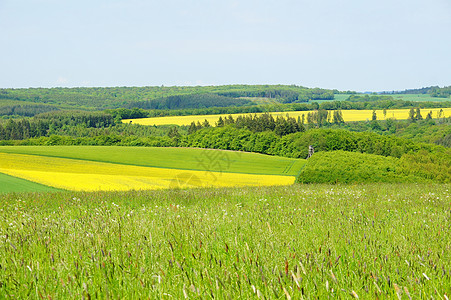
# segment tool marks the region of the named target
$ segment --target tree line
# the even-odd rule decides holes
[[[0,99],[6,99],[49,104],[61,108],[108,109],[127,107],[133,103],[166,98],[172,96],[212,94],[229,98],[233,98],[263,96],[269,96],[282,102],[305,101],[316,99],[333,99],[333,91],[324,89],[312,89],[305,87],[293,85],[226,85],[222,86],[177,86],[167,87],[163,86],[143,87],[123,87],[87,88],[83,87],[75,88],[54,88],[0,89]]]
[[[285,117],[281,116],[274,117],[272,114],[266,113],[259,115],[240,115],[235,118],[231,115],[222,119],[221,115],[215,125],[217,127],[232,126],[239,129],[245,128],[254,132],[272,131],[281,136],[293,133],[306,131],[306,128],[316,128],[326,126],[329,124],[344,124],[341,110],[335,111],[318,110],[318,111],[309,112],[306,120],[304,116],[296,118],[291,117],[287,114]],[[194,133],[195,131],[212,126],[206,119],[203,123],[199,122],[192,122],[189,127],[188,134]]]
[[[429,87],[425,87],[417,89],[409,89],[402,91],[383,92],[382,94],[424,94],[422,95],[428,94],[434,97],[446,98],[450,97],[451,93],[451,86],[445,86],[441,88],[442,87],[436,86],[431,86]]]
[[[28,105],[26,104],[22,105],[18,104],[20,105],[14,105],[0,106],[0,116],[15,117],[31,117],[35,115],[56,110],[60,110],[57,108],[52,106],[46,105]]]
[[[229,126],[219,128],[208,128],[197,131],[180,139],[181,146],[244,151],[298,158],[306,158],[308,154],[308,146],[313,145],[316,151],[325,151],[342,150],[352,152],[357,152],[397,157],[409,152],[424,149],[428,151],[434,151],[438,149],[447,149],[442,147],[429,144],[424,144],[416,143],[410,140],[393,136],[385,136],[370,132],[352,132],[340,129],[325,129],[321,128],[280,136],[271,131],[259,132],[253,132],[247,129],[240,129]]]
[[[444,152],[446,148],[430,144],[417,143],[411,140],[393,136],[385,136],[370,132],[351,132],[346,130],[319,128],[279,136],[275,131],[254,132],[248,129],[239,128],[229,125],[222,127],[205,127],[190,134],[180,134],[178,130],[172,131],[169,126],[166,136],[151,134],[144,134],[140,135],[111,133],[107,135],[75,137],[59,135],[43,134],[48,128],[44,125],[41,129],[41,137],[36,135],[22,141],[4,141],[0,144],[6,145],[20,144],[31,145],[47,144],[49,139],[62,141],[66,144],[89,145],[101,145],[102,140],[108,141],[107,145],[138,146],[158,146],[211,148],[216,149],[244,151],[297,158],[307,158],[309,145],[314,145],[315,152],[340,150],[373,154],[387,156],[400,157],[404,154],[417,151],[422,149],[431,152]],[[124,124],[120,127],[127,128],[128,124]],[[151,125],[144,128],[152,128]]]
[[[228,114],[251,113],[280,112],[297,111],[330,110],[376,110],[391,109],[414,108],[441,108],[448,107],[449,103],[439,102],[416,102],[391,99],[387,100],[378,100],[366,102],[338,101],[333,101],[305,103],[271,104],[246,106],[216,107],[189,109],[181,109],[151,110],[140,108],[136,108],[130,109],[122,108],[105,110],[106,113],[112,114],[115,118],[126,119],[153,117],[196,115]]]
[[[218,93],[220,95],[228,97],[239,98],[243,97],[262,98],[267,98],[278,99],[282,103],[292,103],[307,102],[313,100],[334,100],[334,91],[330,90],[316,88],[308,89],[301,87],[294,86],[282,87],[278,87],[276,88],[268,86],[263,88],[259,90],[251,89],[236,90]]]
[[[164,126],[144,126],[136,124],[128,124],[122,123],[120,118],[116,115],[103,112],[84,112],[62,111],[47,113],[23,120],[17,119],[0,122],[0,140],[20,140],[35,137],[55,135],[64,135],[76,137],[86,137],[104,135],[133,135],[138,137],[159,136],[168,135],[171,130],[171,137],[184,134],[191,134],[199,130],[213,126],[221,127],[230,126],[240,129],[245,129],[255,132],[273,131],[277,136],[283,136],[298,132],[302,132],[315,128],[340,128],[356,132],[371,131],[384,135],[392,135],[405,136],[418,141],[441,144],[449,147],[451,136],[450,118],[440,117],[440,112],[435,119],[431,119],[431,113],[424,113],[418,108],[411,111],[409,120],[396,120],[389,118],[385,120],[378,120],[374,113],[371,121],[361,122],[345,122],[340,110],[331,111],[319,110],[310,112],[304,117],[293,118],[288,115],[284,117],[275,117],[267,113],[234,117],[230,115],[224,118],[220,117],[215,124],[211,124],[207,121],[193,123],[189,126],[173,127],[168,125]],[[134,109],[125,112],[140,114],[144,110]]]
[[[93,112],[89,113],[83,112],[55,112],[41,114],[31,119],[10,119],[4,122],[0,123],[0,140],[20,140],[37,137],[46,136],[58,133],[60,129],[79,128],[103,128],[113,126],[115,123],[112,115],[107,114],[100,112]]]
[[[239,106],[250,105],[252,104],[252,101],[244,99],[232,98],[214,94],[193,94],[189,95],[181,95],[171,96],[159,99],[136,102],[129,103],[126,108],[135,108],[159,110],[188,109],[198,108],[219,107]]]

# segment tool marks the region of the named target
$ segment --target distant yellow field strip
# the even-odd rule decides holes
[[[191,171],[171,169],[133,166],[69,159],[29,155],[0,153],[0,173],[6,174],[50,186],[63,189],[81,191],[112,190],[121,190],[160,189],[164,188],[214,186],[220,187],[233,186],[289,185],[294,183],[295,176],[259,175],[202,171]]]
[[[220,117],[224,118],[230,115],[228,114],[223,114],[221,115],[203,115],[181,116],[158,117],[154,118],[132,119],[126,119],[122,121],[125,123],[129,123],[145,125],[189,125],[193,122],[202,122],[206,119],[213,127]],[[343,118],[345,122],[352,121],[360,121],[371,120],[372,116],[372,110],[342,110]],[[392,110],[386,110],[385,118],[393,118],[401,120],[408,118],[410,109],[394,109]],[[424,119],[429,111],[433,111],[433,118],[437,118],[437,113],[442,109],[443,111],[443,116],[447,117],[451,115],[451,108],[434,108],[432,109],[420,109]],[[305,115],[305,119],[310,111],[291,111],[289,112],[271,112],[270,114],[275,117],[280,116],[286,116],[287,114],[291,117],[297,118],[299,116]],[[383,110],[376,110],[378,120],[383,120],[384,118]],[[231,114],[234,118],[245,115],[255,115],[252,113],[248,114]],[[257,113],[258,116],[264,113]]]

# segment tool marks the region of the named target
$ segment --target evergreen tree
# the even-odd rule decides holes
[[[373,110],[372,115],[372,121],[376,121],[377,119],[377,115],[375,110]]]
[[[171,138],[179,138],[180,136],[180,132],[179,134],[178,129],[175,125],[174,127],[171,127],[168,132],[168,136]]]
[[[232,116],[233,115],[229,115],[226,119],[225,121],[225,125],[234,124],[235,122],[235,121]]]
[[[188,134],[191,134],[197,131],[197,127],[195,122],[194,121],[192,122],[191,123],[188,129]]]
[[[423,118],[420,111],[420,108],[417,108],[415,112],[415,120],[422,120]]]
[[[334,110],[333,115],[333,123],[335,124],[339,124],[344,123],[344,120],[343,119],[341,110]]]
[[[218,122],[216,124],[217,127],[222,127],[226,124],[225,123],[222,117],[220,115]]]
[[[202,127],[207,128],[211,127],[211,126],[207,119],[206,118],[202,124]]]
[[[412,107],[409,111],[408,121],[409,120],[411,122],[415,122],[416,118],[415,117],[415,111]]]

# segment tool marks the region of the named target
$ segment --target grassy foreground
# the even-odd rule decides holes
[[[171,299],[196,298],[264,298],[279,299],[348,298],[352,296],[362,298],[442,299],[451,294],[451,228],[450,185],[380,185],[295,185],[286,187],[168,190],[145,192],[118,192],[31,194],[9,194],[0,196],[0,298],[148,298]]]

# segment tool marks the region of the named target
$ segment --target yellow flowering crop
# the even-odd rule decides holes
[[[289,185],[294,183],[295,177],[291,176],[261,175],[200,171],[133,166],[129,165],[95,162],[90,161],[30,155],[0,153],[0,172],[27,180],[62,189],[82,191],[109,190],[155,189],[185,187],[201,187],[214,186],[218,187],[237,186]]]
[[[129,119],[123,120],[124,123],[129,123],[145,125],[189,125],[193,122],[202,122],[206,119],[213,127],[220,117],[224,118],[230,115],[227,114],[217,115],[203,115],[181,116],[174,116],[150,118],[136,119],[131,120]],[[372,116],[372,110],[342,110],[342,115],[345,122],[354,121],[360,121],[371,120]],[[394,109],[392,110],[386,110],[386,114],[385,118],[406,119],[408,118],[410,109]],[[289,112],[270,112],[274,117],[281,116],[285,117],[287,114],[291,117],[297,118],[299,116],[305,115],[305,120],[309,111],[291,111]],[[445,117],[451,116],[451,108],[434,108],[432,109],[422,109],[421,113],[422,113],[424,119],[429,111],[433,111],[433,118],[437,117],[437,113],[442,109]],[[376,110],[378,120],[383,120],[384,118],[383,110]],[[231,114],[235,120],[237,116],[254,115],[252,112],[247,114]],[[257,115],[261,115],[263,113],[257,113]]]

